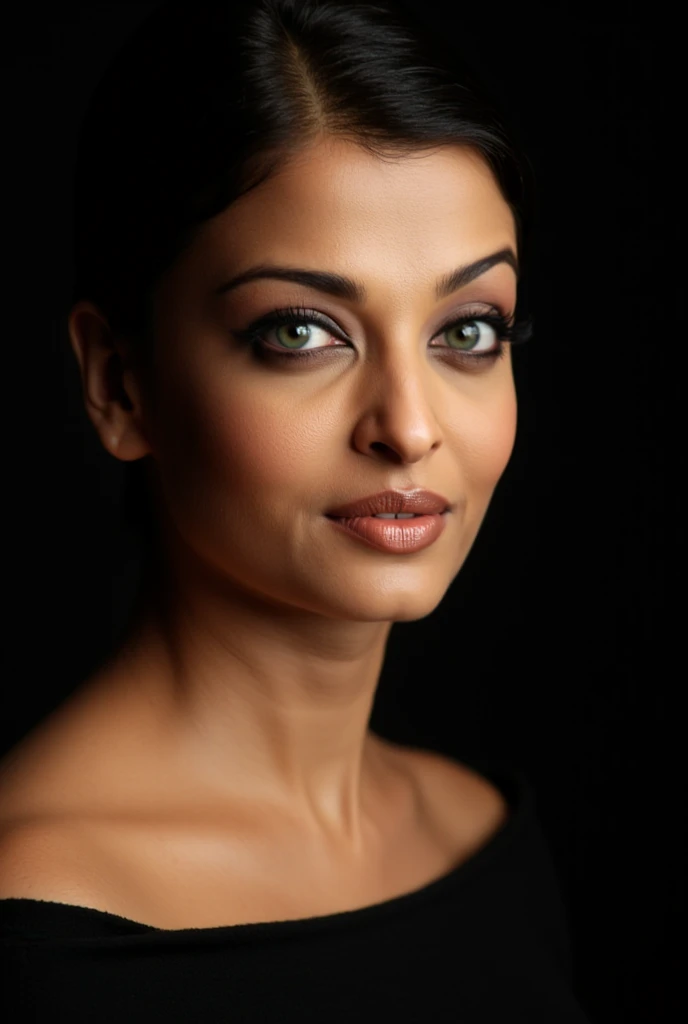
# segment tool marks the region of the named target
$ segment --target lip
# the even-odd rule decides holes
[[[413,513],[417,515],[437,515],[452,509],[452,504],[447,498],[435,492],[425,489],[416,489],[410,491],[388,490],[346,503],[326,513],[329,518],[372,517],[379,513]]]
[[[406,555],[421,551],[435,543],[445,530],[449,516],[449,512],[444,514],[422,515],[416,518],[403,520],[393,519],[380,519],[369,516],[342,518],[327,517],[338,531],[342,532],[369,547],[399,555]]]

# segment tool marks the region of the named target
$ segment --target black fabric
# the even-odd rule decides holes
[[[511,814],[497,834],[464,864],[420,889],[365,908],[302,920],[166,930],[94,909],[26,898],[0,899],[0,1011],[5,1022],[140,1022],[222,1024],[296,1021],[329,1024],[362,1021],[426,1024],[591,1024],[574,995],[568,921],[550,851],[537,816],[534,792],[526,776],[502,764],[463,761],[497,784],[510,804]]]

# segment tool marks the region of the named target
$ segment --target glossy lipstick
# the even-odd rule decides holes
[[[376,549],[397,553],[410,553],[422,550],[434,543],[445,530],[448,512],[452,510],[449,501],[442,496],[426,490],[409,491],[387,491],[343,505],[327,515],[336,527]],[[401,519],[376,518],[376,513],[414,513],[414,517]]]
[[[448,512],[431,515],[420,515],[412,519],[398,520],[381,519],[368,516],[364,517],[340,518],[329,517],[335,526],[360,539],[369,545],[380,550],[398,553],[409,553],[419,551],[431,545],[444,532]]]

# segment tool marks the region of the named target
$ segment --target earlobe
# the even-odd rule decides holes
[[[117,343],[105,318],[95,305],[89,302],[78,302],[69,315],[68,326],[71,346],[78,362],[81,375],[84,405],[105,449],[117,459],[131,461],[141,458],[151,451],[143,430],[143,412],[140,394],[133,375],[127,371],[123,346]]]

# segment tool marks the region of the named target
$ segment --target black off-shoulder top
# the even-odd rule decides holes
[[[303,1024],[446,1024],[592,1024],[574,993],[568,918],[550,851],[538,818],[534,789],[522,772],[496,762],[462,760],[498,786],[510,806],[510,815],[495,835],[465,863],[419,889],[368,907],[313,918],[169,930],[95,909],[28,898],[0,899],[0,1015],[5,1022],[69,1022],[73,1024],[177,1024],[275,1024],[293,1021]]]

